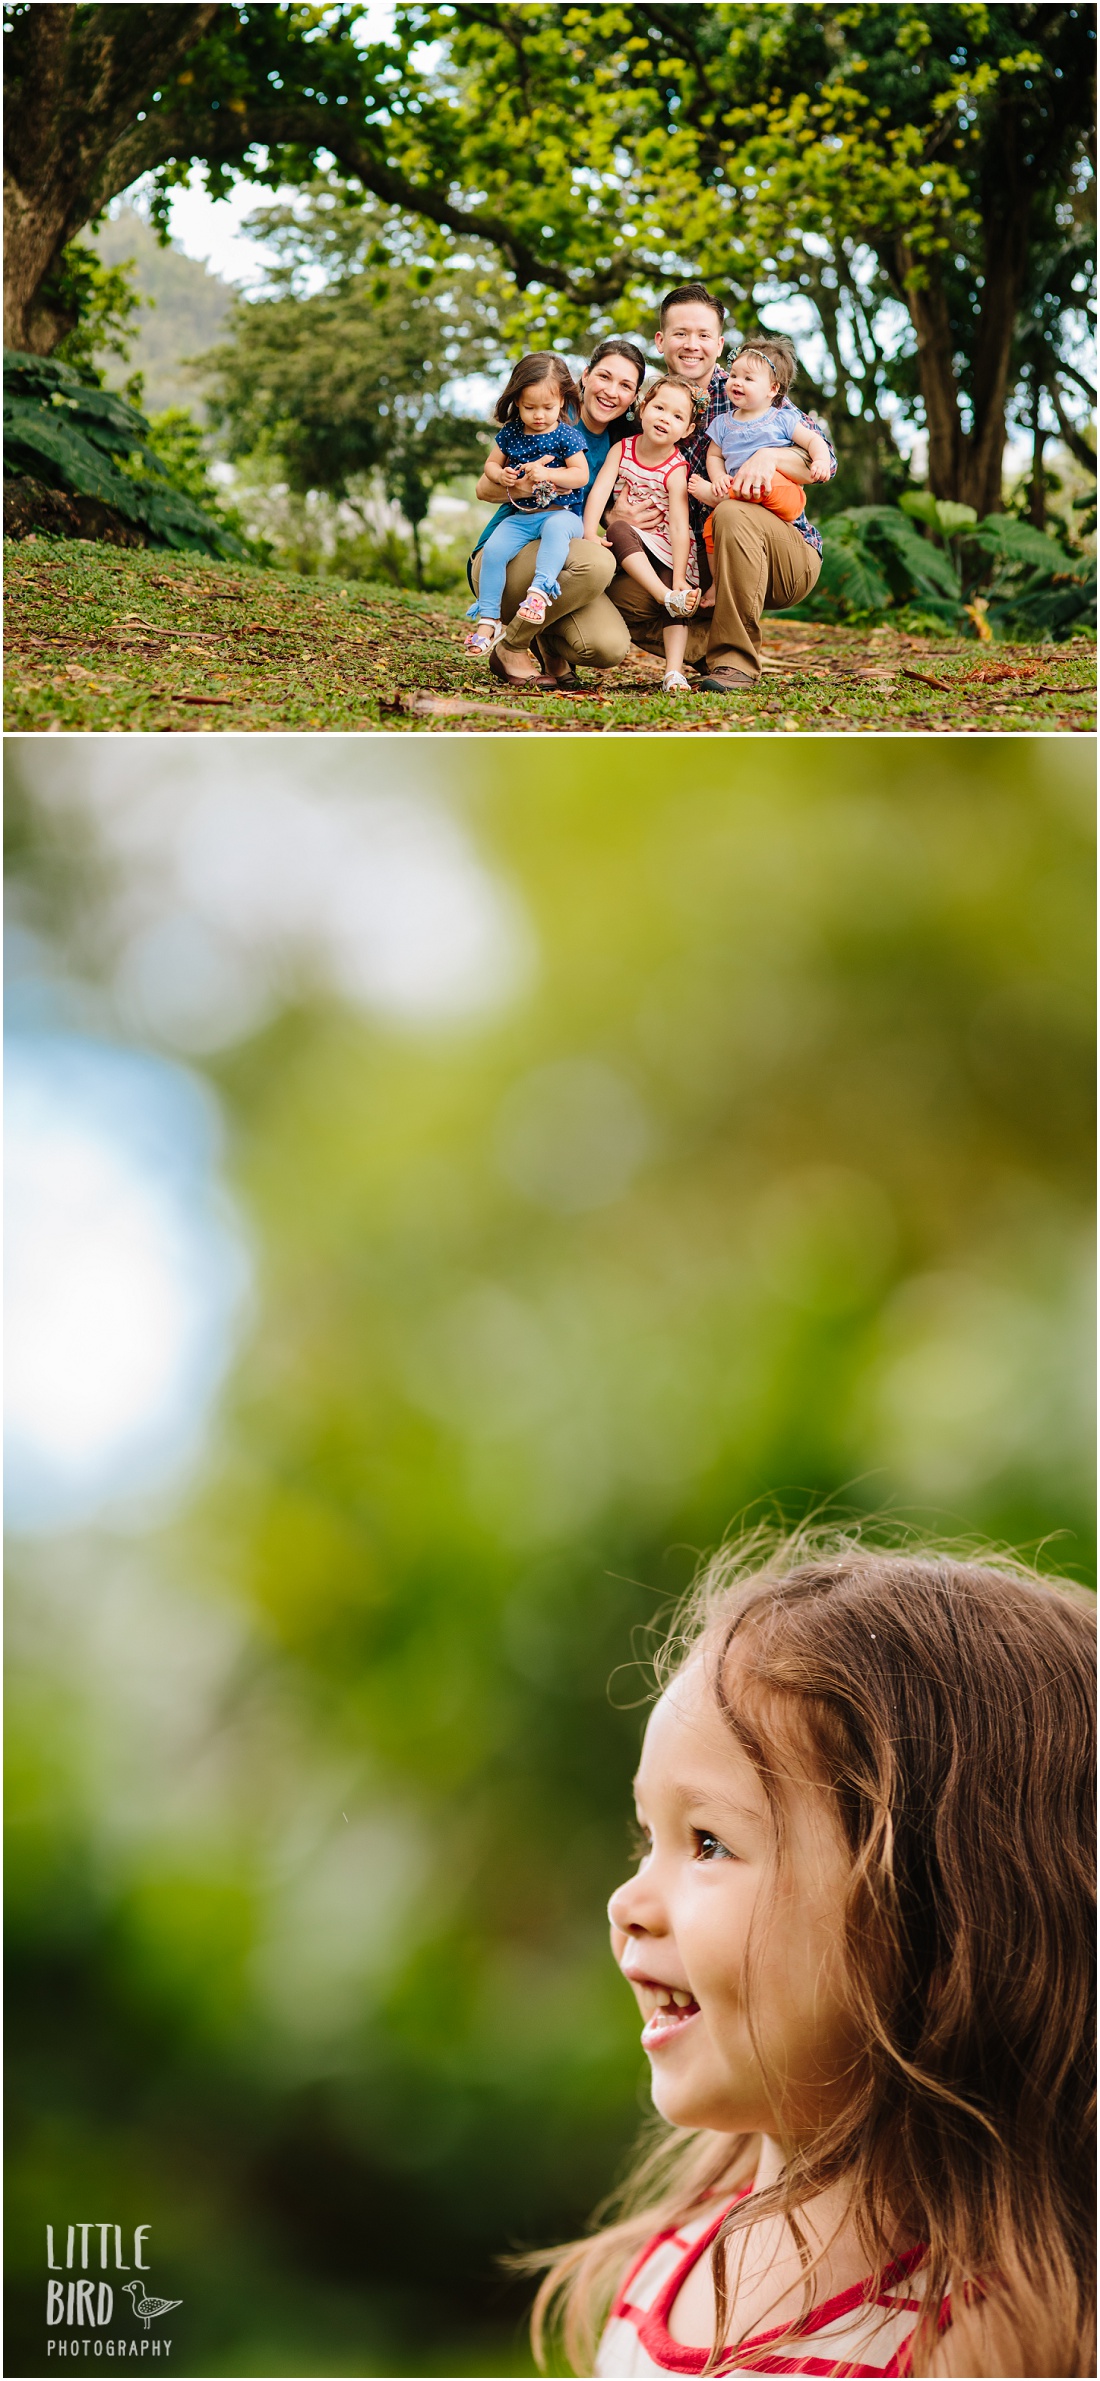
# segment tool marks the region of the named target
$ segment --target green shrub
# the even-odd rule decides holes
[[[70,495],[95,499],[142,533],[151,546],[199,550],[222,559],[251,559],[240,538],[176,482],[157,447],[157,435],[141,412],[115,393],[85,385],[70,365],[20,352],[4,352],[4,401],[5,473],[10,477],[31,476]]]
[[[966,633],[983,622],[999,640],[1062,639],[1074,633],[1096,633],[1096,563],[1009,513],[978,520],[972,507],[940,501],[924,491],[907,491],[897,506],[853,507],[824,524],[822,570],[812,596],[788,616],[797,618],[850,620],[917,610],[953,633]]]

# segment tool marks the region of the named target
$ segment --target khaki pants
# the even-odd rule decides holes
[[[587,539],[573,539],[559,576],[560,595],[548,609],[544,626],[536,633],[543,653],[557,663],[601,668],[616,667],[627,657],[631,633],[622,615],[606,592],[615,570],[615,559],[608,549]],[[507,566],[502,616],[509,623],[531,584],[538,557],[538,542],[532,542]],[[528,623],[516,622],[516,634],[509,633],[503,641],[510,646],[529,646],[534,633]],[[476,592],[480,576],[481,554],[473,558],[472,575]]]
[[[754,680],[760,673],[761,618],[765,609],[782,610],[801,601],[812,589],[820,572],[820,557],[791,525],[759,505],[728,498],[715,507],[713,568],[715,599],[713,610],[696,616],[689,625],[686,660],[731,669]],[[655,597],[623,572],[613,582],[611,594],[629,627],[634,643],[656,652],[662,652],[662,631],[669,617]]]

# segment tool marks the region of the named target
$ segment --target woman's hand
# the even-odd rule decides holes
[[[664,517],[663,509],[650,497],[643,495],[635,497],[627,487],[616,499],[607,517],[625,521],[635,529],[657,528],[662,525]]]

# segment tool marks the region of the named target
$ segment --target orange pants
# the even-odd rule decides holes
[[[777,470],[771,489],[756,499],[736,498],[737,501],[758,503],[787,522],[792,522],[799,518],[805,508],[805,490],[802,484]],[[709,555],[714,553],[713,509],[708,512],[703,531],[704,544]]]

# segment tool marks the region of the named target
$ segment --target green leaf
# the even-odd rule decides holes
[[[937,526],[937,499],[927,490],[903,492],[898,499],[899,507],[911,518],[922,522],[931,527]]]
[[[978,518],[975,508],[963,503],[935,499],[935,518],[937,527],[945,538],[954,537],[973,527]]]
[[[898,499],[899,507],[909,518],[923,523],[945,539],[955,536],[974,525],[978,517],[974,507],[937,498],[929,491],[906,491]]]
[[[196,550],[242,560],[249,550],[184,491],[173,486],[150,442],[152,433],[146,418],[124,400],[107,391],[85,388],[67,366],[15,352],[5,353],[4,433],[6,469],[11,476],[31,475],[72,494],[96,500],[144,531],[151,544]]]
[[[1031,524],[1009,514],[996,514],[988,517],[979,524],[969,541],[984,554],[1001,563],[1024,565],[1051,575],[1064,572],[1067,567],[1067,557],[1063,548]],[[1079,568],[1084,569],[1088,566],[1082,557]]]

